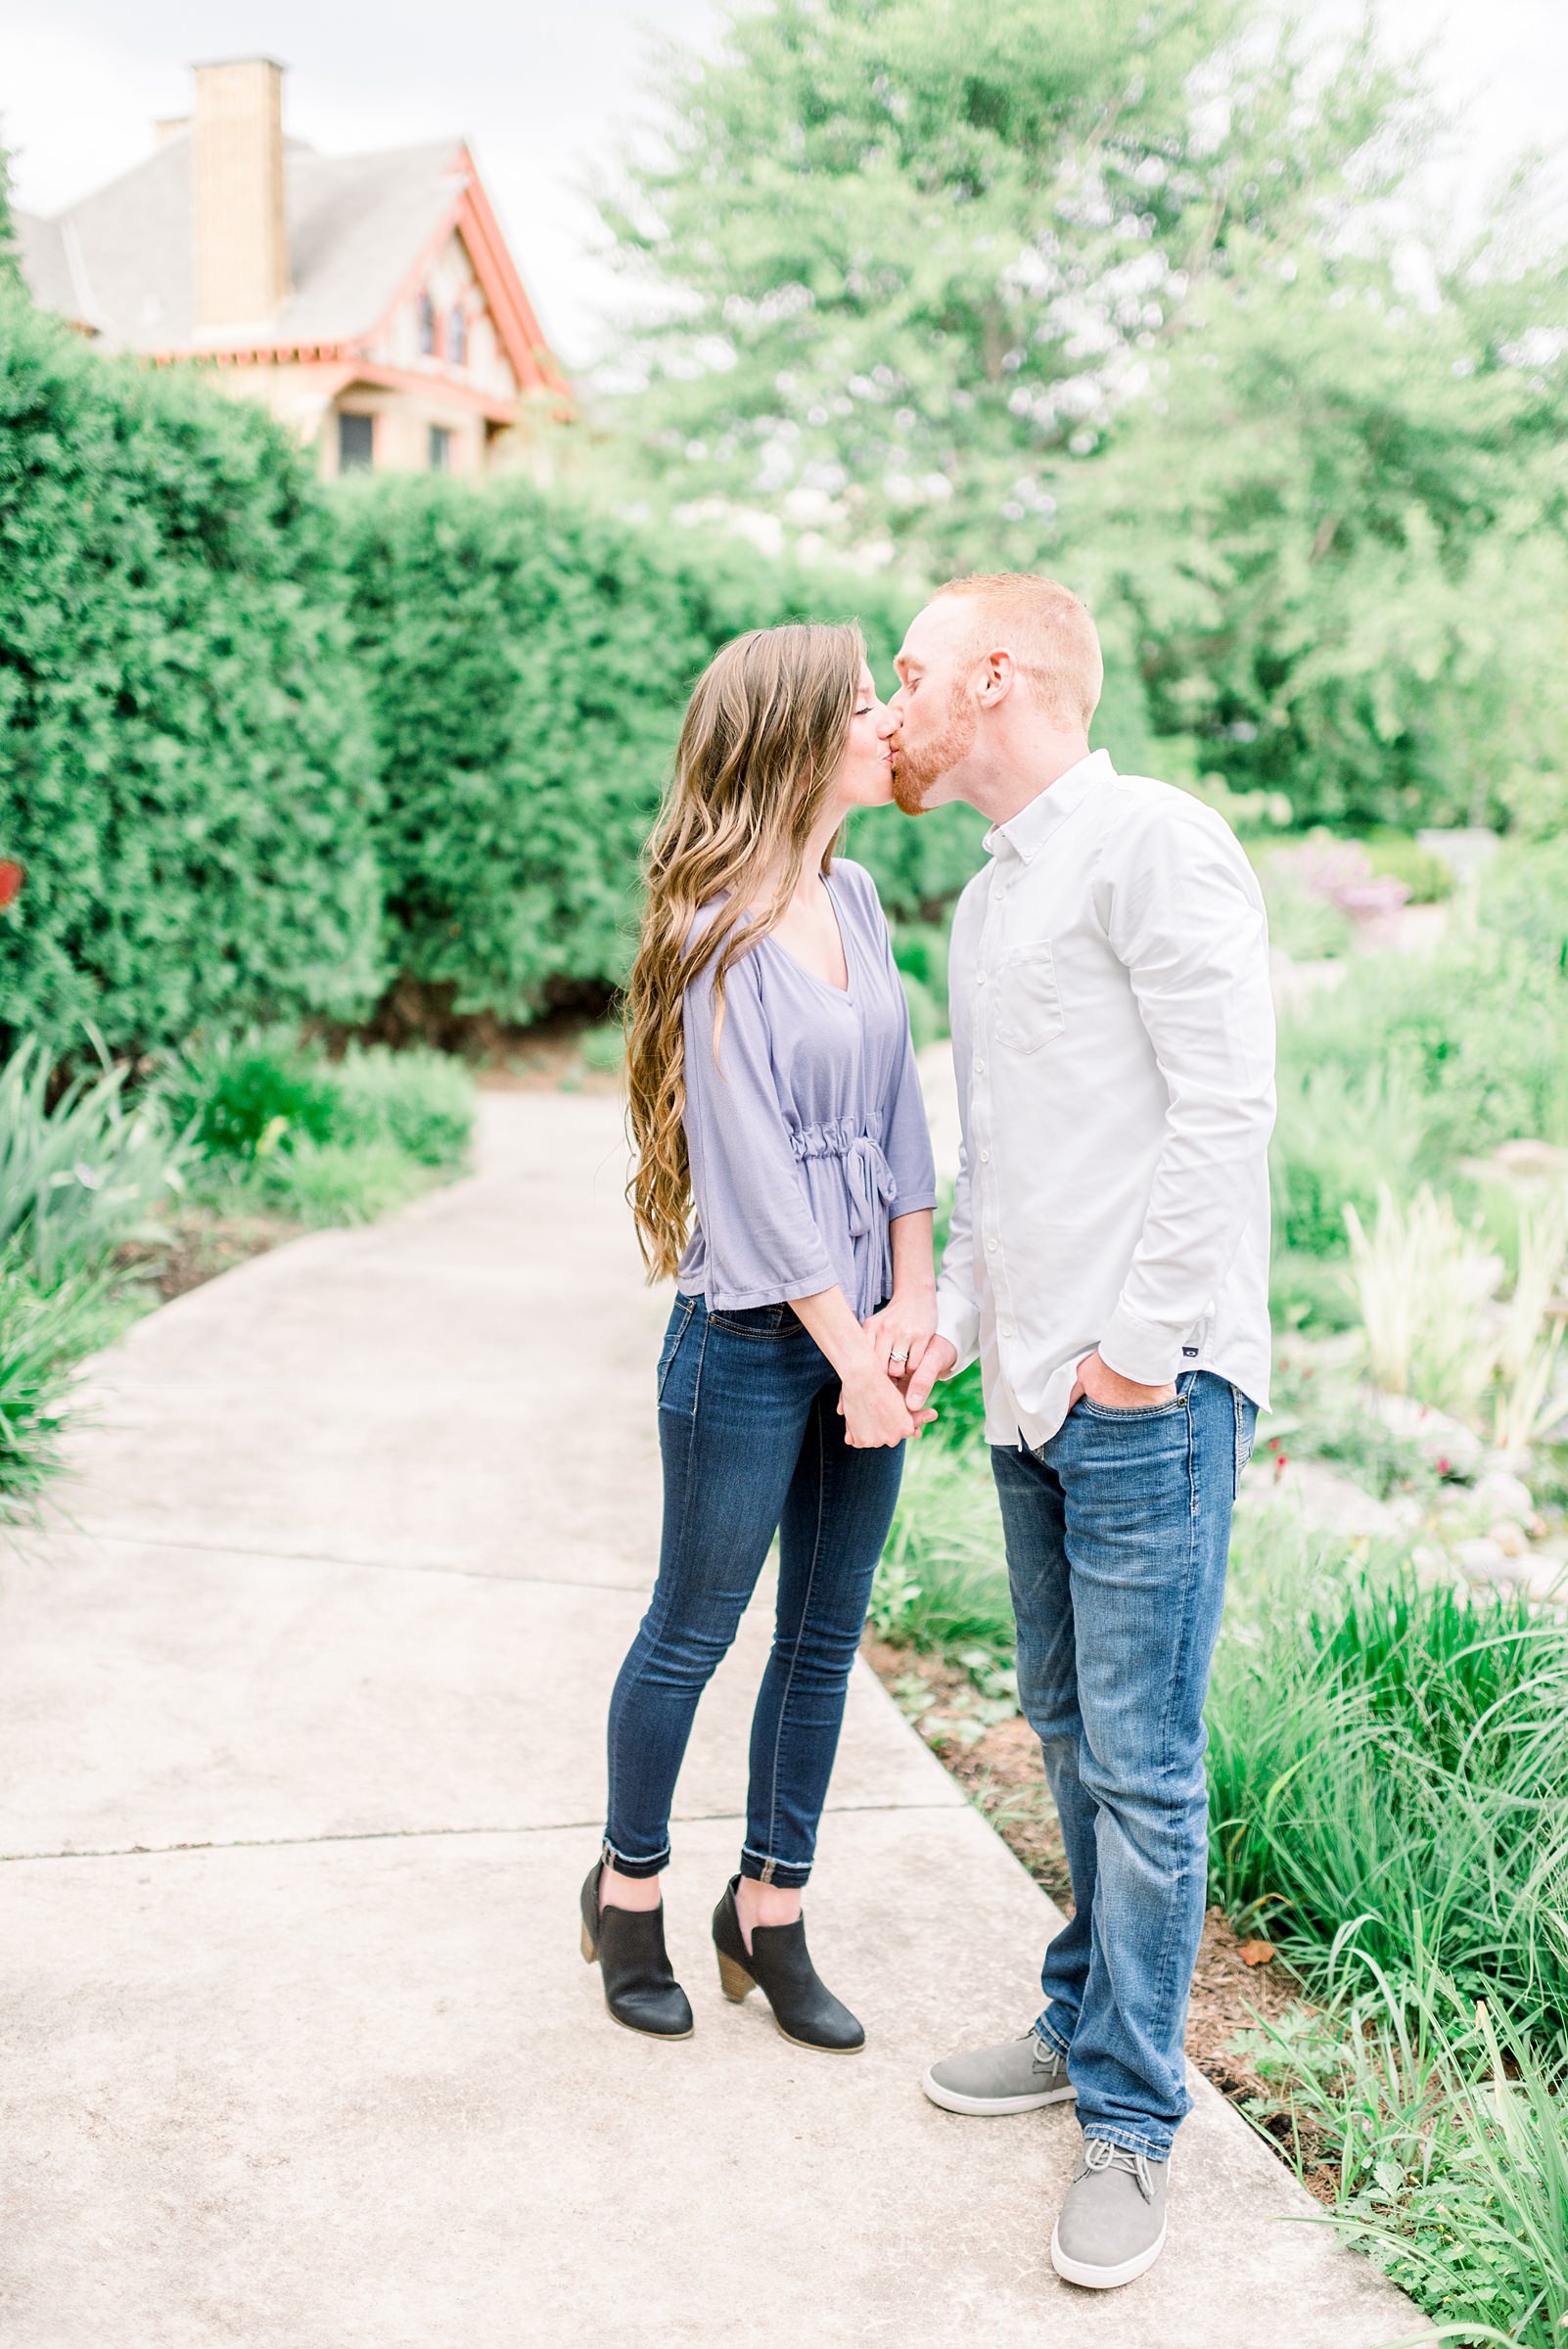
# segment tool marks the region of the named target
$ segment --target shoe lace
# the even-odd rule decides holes
[[[1119,2168],[1133,2178],[1145,2201],[1153,2203],[1153,2189],[1144,2153],[1108,2140],[1092,2138],[1084,2141],[1084,2163],[1086,2172],[1097,2174]]]

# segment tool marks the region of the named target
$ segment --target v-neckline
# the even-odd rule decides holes
[[[772,933],[768,934],[767,943],[773,944],[802,974],[817,986],[841,1000],[853,1002],[853,975],[848,937],[830,879],[825,874],[821,876],[838,935],[846,973],[846,982],[843,988],[812,970]]]

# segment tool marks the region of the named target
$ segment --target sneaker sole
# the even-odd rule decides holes
[[[1050,2250],[1052,2267],[1059,2278],[1081,2287],[1092,2289],[1113,2289],[1132,2281],[1153,2266],[1165,2248],[1167,2230],[1163,2223],[1160,2234],[1153,2244],[1130,2259],[1115,2267],[1093,2266],[1074,2260],[1060,2250],[1058,2230],[1053,2228]]]
[[[986,2098],[966,2095],[938,2082],[933,2067],[922,2079],[922,2089],[928,2099],[943,2109],[969,2117],[997,2117],[1034,2110],[1072,2099],[1076,2092],[1071,2084],[1045,2092],[1035,2092],[1011,2096]]]

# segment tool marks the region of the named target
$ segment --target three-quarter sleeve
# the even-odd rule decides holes
[[[694,1201],[707,1254],[709,1306],[728,1312],[819,1293],[839,1280],[826,1245],[810,1210],[803,1168],[795,1156],[776,1080],[754,949],[733,964],[725,980],[722,1020],[715,1065],[714,986],[712,966],[687,988],[683,1009],[686,1137]]]

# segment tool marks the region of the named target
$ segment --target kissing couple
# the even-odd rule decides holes
[[[694,690],[647,863],[647,903],[627,1001],[632,1207],[649,1270],[677,1284],[656,1375],[665,1502],[659,1579],[610,1702],[606,1835],[581,1892],[582,1944],[617,2022],[670,2041],[690,2036],[694,2016],[666,1952],[660,1892],[674,1786],[701,1693],[730,1643],[777,1535],[777,1624],[753,1721],[745,1841],[712,1921],[722,1991],[736,2001],[761,1987],[784,2035],[812,2050],[854,2051],[864,2029],[814,1971],[801,1915],[851,1674],[909,1440],[933,1417],[932,1390],[978,1359],[1017,1631],[1020,1704],[1039,1738],[1071,1870],[1075,1913],[1044,1952],[1041,2010],[1019,2039],[933,2062],[924,2092],[951,2113],[1009,2115],[1075,2098],[1083,2148],[1051,2240],[1058,2275],[1102,2289],[1142,2275],[1163,2250],[1172,2142],[1188,2107],[1182,2039],[1208,1878],[1203,1707],[1222,1601],[1232,1502],[1268,1385],[1268,1143],[1274,1056],[1265,914],[1255,877],[1223,819],[1184,792],[1119,771],[1086,738],[1104,675],[1096,628],[1080,599],[1047,578],[1010,574],[952,580],[913,619],[884,706],[854,625],[797,624],[751,632],[721,649]],[[961,799],[989,819],[986,864],[958,900],[951,943],[951,1026],[962,1124],[961,1169],[940,1275],[933,1270],[934,1166],[903,993],[872,875],[835,851],[850,815],[895,802],[908,816]]]

